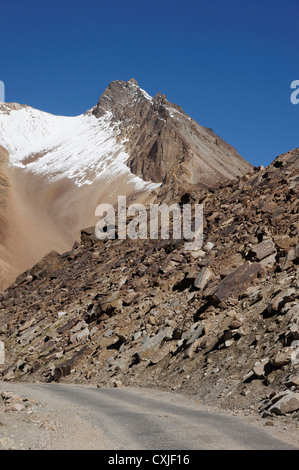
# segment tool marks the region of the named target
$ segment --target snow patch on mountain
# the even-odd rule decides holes
[[[132,173],[126,164],[129,157],[125,149],[125,139],[120,139],[119,123],[115,123],[111,112],[106,112],[102,117],[98,118],[89,113],[73,117],[56,116],[27,106],[22,106],[17,109],[11,108],[7,105],[0,105],[0,145],[6,148],[10,155],[10,164],[47,177],[52,181],[64,178],[70,178],[79,186],[90,184],[97,180],[106,178],[110,180],[119,175],[127,175],[128,181],[134,183],[137,189],[153,189],[161,185],[145,181]]]

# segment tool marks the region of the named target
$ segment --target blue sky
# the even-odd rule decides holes
[[[298,136],[299,106],[291,103],[291,82],[299,79],[299,26],[299,0],[252,0],[248,2],[237,0],[194,1],[190,0],[113,0],[109,1],[47,0],[13,0],[1,4],[0,49],[0,78],[6,85],[6,100],[29,105],[55,114],[78,115],[95,105],[104,90],[113,79],[127,80],[134,77],[142,88],[153,96],[159,91],[166,94],[168,100],[179,105],[201,125],[212,128],[216,133],[237,149],[242,156],[255,165],[267,165],[278,155],[299,146]]]

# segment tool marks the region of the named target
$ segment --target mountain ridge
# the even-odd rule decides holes
[[[124,133],[123,122],[127,127],[126,133],[127,141],[125,145],[130,156],[127,163],[132,172],[144,179],[165,184],[170,192],[169,197],[174,197],[178,195],[179,187],[185,184],[206,186],[215,184],[223,178],[227,179],[242,175],[253,167],[241,157],[235,149],[214,133],[211,129],[201,126],[189,116],[185,114],[182,108],[175,104],[169,102],[165,96],[159,92],[153,98],[140,88],[136,80],[132,79],[127,82],[119,81],[111,82],[92,111],[95,116],[100,117],[112,107],[113,113],[120,124],[120,131]],[[133,125],[128,124],[133,120]]]

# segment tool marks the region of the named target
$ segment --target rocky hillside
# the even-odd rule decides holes
[[[298,175],[299,148],[279,157],[267,168],[260,167],[245,175],[222,183],[214,189],[195,191],[184,198],[204,206],[204,244],[201,250],[185,252],[183,240],[96,240],[93,228],[81,231],[81,242],[74,245],[72,250],[61,255],[53,251],[19,277],[0,297],[0,339],[6,343],[6,364],[1,368],[4,381],[54,381],[97,384],[101,386],[138,385],[171,389],[196,395],[201,401],[226,407],[258,410],[264,416],[290,413],[295,418],[299,408],[299,362],[298,354],[299,326],[298,279],[299,230],[298,211]]]

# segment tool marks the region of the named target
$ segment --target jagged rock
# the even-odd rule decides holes
[[[298,261],[298,250],[295,248],[290,248],[287,252],[285,257],[281,258],[279,261],[280,269],[283,271],[288,269],[294,263]]]
[[[206,267],[202,269],[199,274],[195,280],[194,285],[195,287],[201,290],[203,290],[208,282],[213,276],[214,274],[212,270],[210,268]]]
[[[287,332],[286,330],[284,341],[283,341],[285,346],[289,346],[296,341],[298,341],[299,339],[299,324],[294,323],[290,323],[287,328]]]
[[[98,242],[95,231],[95,226],[93,226],[81,230],[81,242],[83,245],[90,246]]]
[[[15,375],[14,371],[10,370],[12,371],[4,372],[3,375],[3,380],[6,381],[11,381],[15,379]]]
[[[252,371],[255,377],[259,379],[264,379],[269,373],[272,369],[270,360],[268,359],[270,358],[265,358],[260,361],[255,363],[252,369]]]
[[[291,288],[284,290],[275,295],[269,304],[267,308],[270,314],[272,312],[277,312],[282,309],[283,306],[292,299],[292,296],[296,293],[296,289],[294,288]]]
[[[120,298],[120,294],[119,292],[115,292],[111,294],[109,294],[101,299],[98,303],[95,314],[98,315],[106,315],[110,316],[120,311],[121,311],[122,305],[122,299]]]
[[[293,351],[293,349],[291,348],[286,348],[286,349],[279,353],[273,358],[271,362],[273,367],[279,368],[290,363],[291,362],[291,358]]]
[[[202,341],[201,338],[197,338],[188,348],[185,352],[183,357],[185,358],[189,358],[189,359],[193,357],[194,353],[196,353],[201,349],[201,345]]]
[[[260,261],[269,256],[275,253],[276,253],[276,248],[275,243],[271,240],[267,239],[252,248],[249,252],[247,256],[248,259],[252,261]]]
[[[191,251],[191,256],[195,259],[200,258],[204,258],[206,256],[206,252],[200,249],[199,250]]]
[[[260,270],[260,266],[256,263],[252,263],[248,261],[236,269],[233,273],[229,275],[219,283],[215,289],[209,294],[208,298],[214,303],[219,304],[224,303],[230,299],[238,299],[238,298],[254,280],[257,277]]]
[[[36,277],[41,276],[43,276],[47,274],[51,274],[60,269],[63,267],[63,262],[61,256],[56,251],[52,250],[52,251],[45,255],[40,262],[39,262],[30,269],[30,273],[31,275]]]
[[[85,338],[87,338],[90,336],[90,332],[88,328],[87,327],[82,330],[78,332],[75,332],[70,338],[70,342],[72,343],[76,343],[81,341]]]
[[[138,292],[133,291],[129,293],[128,293],[124,299],[123,300],[123,304],[126,306],[128,306],[140,300],[141,296]]]
[[[150,365],[156,364],[163,360],[166,357],[172,352],[174,351],[174,345],[170,342],[165,344],[161,347],[161,348],[150,357]]]
[[[273,239],[276,246],[283,250],[286,250],[291,247],[294,243],[294,239],[287,235],[281,235],[277,236],[274,236]]]
[[[145,338],[144,342],[143,343],[140,347],[137,352],[139,360],[145,360],[150,359],[153,355],[158,349],[163,341],[172,339],[173,333],[173,328],[171,327],[164,327],[166,328],[161,328],[157,334],[150,338]]]
[[[204,326],[202,323],[198,322],[194,323],[190,329],[183,333],[181,338],[183,341],[184,348],[187,348],[191,346],[198,338],[204,334],[205,330]]]
[[[297,387],[295,388],[299,390],[299,375],[292,377],[290,377],[286,383],[286,386],[289,387]]]
[[[271,255],[266,257],[258,263],[260,264],[261,269],[265,269],[267,271],[272,268],[272,270],[275,266],[276,262],[276,255],[274,254]]]
[[[229,325],[229,329],[232,330],[238,330],[242,325],[242,321],[236,319],[232,321]]]
[[[121,381],[119,380],[113,380],[112,382],[112,386],[115,388],[121,388],[123,385]]]
[[[71,374],[73,368],[87,355],[91,352],[91,348],[88,344],[81,349],[73,356],[69,359],[54,369],[53,376],[54,381],[59,381],[61,378]]]
[[[284,415],[298,410],[299,408],[299,394],[295,392],[285,392],[275,397],[273,405],[269,407],[268,412],[272,414],[280,415]]]
[[[23,344],[26,343],[30,343],[36,336],[38,330],[39,332],[39,328],[38,325],[35,325],[31,327],[26,329],[23,334],[19,337],[18,342],[19,343]]]
[[[206,243],[203,247],[204,252],[205,251],[209,251],[213,249],[214,245],[214,243],[210,242]]]

